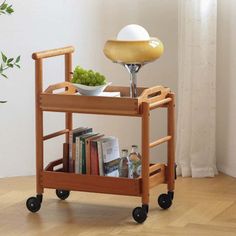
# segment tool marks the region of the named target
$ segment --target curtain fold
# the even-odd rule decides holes
[[[179,0],[179,56],[178,93],[177,138],[176,152],[177,160],[177,173],[182,176],[203,177],[212,177],[217,174],[215,150],[215,134],[216,112],[216,41],[217,7],[217,0]]]

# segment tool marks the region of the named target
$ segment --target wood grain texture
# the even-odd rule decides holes
[[[59,94],[72,94],[76,93],[76,88],[72,83],[68,82],[62,82],[64,83],[59,83],[51,85],[45,90],[45,93],[53,94],[54,93],[58,90],[61,89],[65,89],[65,91]]]
[[[139,114],[138,108],[138,103],[137,99],[124,98],[110,97],[105,97],[83,96],[68,95],[50,94],[41,94],[41,107],[43,110],[58,111],[62,112],[65,111],[70,111],[76,113],[82,113],[105,114],[110,114],[108,113],[117,114],[121,114],[134,115]]]
[[[40,175],[43,169],[44,163],[43,156],[44,152],[43,137],[43,112],[40,107],[40,94],[42,93],[43,83],[43,63],[42,59],[39,59],[35,61],[35,130],[36,160],[36,177],[37,181],[36,188],[36,192],[39,194],[43,193],[43,188],[40,184]]]
[[[149,203],[149,170],[150,150],[149,146],[150,134],[150,120],[149,105],[147,102],[143,102],[142,105],[142,112],[143,110],[142,119],[142,125],[141,123],[142,128],[141,132],[142,144],[142,160],[141,158],[142,164],[142,204],[148,205]]]
[[[39,52],[36,52],[32,54],[32,58],[35,60],[51,57],[59,56],[62,55],[74,52],[74,47],[72,46],[68,46],[66,47],[60,48],[48,50],[43,51]]]
[[[139,179],[118,178],[114,177],[110,177],[91,175],[79,175],[79,174],[58,172],[44,171],[42,174],[42,183],[45,188],[63,189],[68,190],[74,190],[101,193],[118,194],[123,195],[140,196],[140,190],[141,192],[140,184],[141,180]]]
[[[71,71],[72,73],[72,53],[74,50],[75,49],[71,48],[71,52],[66,54],[65,55],[65,83],[70,83],[72,76]],[[70,130],[70,132],[73,128],[73,117],[71,112],[66,112],[65,115],[65,128]],[[65,93],[69,92],[70,93],[74,92],[76,91],[74,87],[71,85],[67,87],[66,86],[66,91]],[[67,133],[65,137],[65,142],[68,143],[69,143],[69,133]]]
[[[166,236],[212,236],[236,236],[236,179],[222,174],[213,178],[196,179],[188,178],[178,178],[176,182],[175,199],[172,207],[166,211],[161,210],[156,204],[157,196],[166,191],[166,186],[162,185],[152,188],[150,194],[150,208],[147,220],[141,225],[137,225],[133,220],[131,215],[133,208],[140,205],[140,199],[135,197],[79,192],[72,192],[69,198],[65,201],[58,200],[54,190],[45,189],[44,199],[41,210],[37,214],[29,213],[25,206],[25,200],[34,194],[35,177],[20,177],[0,179],[0,235],[9,236],[39,236],[43,235],[74,236],[99,236],[108,235],[151,236],[155,235]]]
[[[172,137],[171,138],[168,142],[167,145],[167,179],[168,191],[173,191],[175,187],[175,95],[174,93],[170,93],[168,96],[172,99],[171,100],[168,105],[167,116],[168,120],[167,125],[168,135]]]
[[[149,146],[151,148],[159,145],[170,140],[171,138],[171,136],[168,136],[161,138],[155,141],[150,143]]]
[[[59,131],[49,134],[45,136],[43,136],[43,139],[44,141],[58,136],[63,135],[67,133],[69,133],[69,129],[66,129]]]

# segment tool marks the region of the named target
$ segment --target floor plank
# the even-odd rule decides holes
[[[70,197],[66,201],[62,201],[57,198],[54,190],[45,190],[43,202],[41,210],[35,214],[28,212],[25,206],[25,200],[29,197],[34,195],[35,183],[35,177],[19,177],[0,179],[0,235],[24,235],[28,236],[55,235],[77,235],[81,236],[128,235],[133,236],[174,235],[178,236],[199,235],[229,236],[236,235],[236,179],[231,177],[221,174],[214,178],[195,179],[189,178],[177,178],[175,196],[172,208],[166,211],[161,210],[156,204],[157,196],[161,193],[166,192],[166,185],[157,186],[151,190],[150,201],[150,209],[148,217],[145,223],[141,225],[136,224],[133,220],[131,215],[133,208],[141,204],[140,199],[141,198],[80,192],[72,192]]]

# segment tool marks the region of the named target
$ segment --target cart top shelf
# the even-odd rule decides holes
[[[171,101],[171,98],[169,97],[170,89],[162,86],[157,86],[149,88],[138,88],[138,97],[134,98],[129,98],[129,87],[113,86],[108,86],[105,91],[108,92],[112,92],[116,91],[121,93],[121,97],[112,97],[92,96],[88,96],[76,95],[77,91],[75,86],[69,82],[64,82],[55,84],[48,87],[45,91],[40,94],[40,106],[43,111],[68,112],[78,113],[99,114],[113,115],[136,116],[141,116],[142,112],[142,103],[145,102],[149,103],[151,109],[164,105]],[[60,89],[60,93],[56,92]]]

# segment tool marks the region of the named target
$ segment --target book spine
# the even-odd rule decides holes
[[[104,170],[103,161],[102,148],[102,144],[99,140],[97,143],[98,156],[99,168],[99,174],[100,176],[104,176]]]
[[[79,174],[82,174],[82,142],[80,139],[79,144]]]
[[[82,174],[86,174],[86,158],[85,143],[85,139],[82,139]]]
[[[89,129],[86,129],[77,133],[74,133],[73,138],[72,136],[73,142],[75,142],[76,137],[89,133],[90,133],[94,130],[91,128],[87,128]]]
[[[85,150],[86,154],[86,174],[91,174],[91,164],[90,159],[91,153],[90,148],[91,144],[91,140],[86,140]]]
[[[75,173],[77,173],[78,175],[79,171],[79,139],[80,138],[76,137],[76,142],[75,140],[76,148],[75,163]]]
[[[73,172],[73,163],[72,154],[72,150],[73,136],[73,131],[71,131],[73,130],[69,131],[69,172]]]
[[[92,140],[90,147],[90,154],[91,152],[90,156],[91,170],[91,174],[94,175],[99,175],[99,171],[98,156],[97,146],[97,142],[95,141],[93,142]]]

